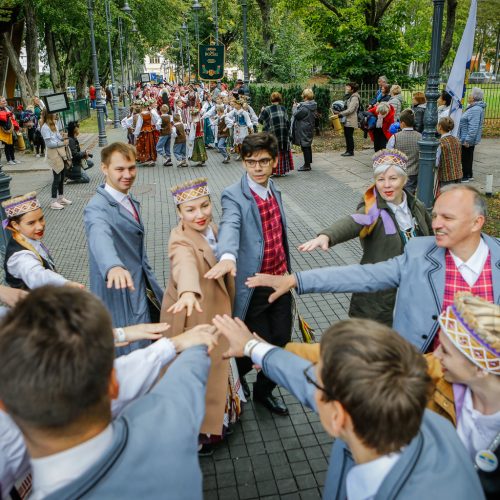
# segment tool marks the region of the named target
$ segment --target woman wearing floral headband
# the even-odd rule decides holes
[[[137,162],[145,165],[154,166],[157,158],[156,145],[159,134],[158,129],[161,124],[161,120],[156,111],[149,109],[156,103],[156,99],[145,99],[139,103],[142,109],[138,116],[134,133],[137,152]]]
[[[357,208],[357,213],[342,218],[329,227],[321,231],[317,237],[299,246],[299,251],[308,252],[320,247],[324,252],[330,247],[359,237],[363,250],[361,264],[380,262],[402,254],[406,243],[411,238],[417,236],[427,236],[432,234],[430,217],[422,203],[404,188],[408,177],[406,171],[407,157],[397,149],[381,150],[373,156],[373,171],[375,183],[368,188]],[[349,316],[374,319],[391,327],[396,294],[396,289],[370,293],[353,293],[351,301]]]
[[[172,188],[172,193],[180,220],[178,226],[171,231],[168,249],[170,263],[170,275],[167,289],[164,295],[160,319],[172,325],[166,336],[175,336],[196,325],[209,323],[216,314],[231,314],[234,294],[234,279],[230,275],[213,281],[203,277],[216,263],[217,229],[212,223],[212,204],[206,178],[198,178]],[[221,338],[218,345],[211,353],[212,362],[207,385],[205,418],[200,431],[200,454],[206,455],[212,453],[212,445],[222,440],[227,433],[230,424],[236,422],[241,412],[241,401],[245,400],[242,391],[235,360],[228,361],[221,358],[227,347],[226,341]]]
[[[31,192],[25,195],[12,198],[1,203],[7,217],[3,222],[3,227],[9,229],[13,235],[6,248],[4,262],[5,278],[8,285],[14,288],[29,290],[46,285],[69,285],[84,288],[81,284],[69,281],[57,273],[54,261],[48,249],[41,241],[45,233],[46,221],[35,192]]]

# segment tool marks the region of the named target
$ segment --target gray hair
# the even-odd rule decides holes
[[[385,115],[389,113],[390,109],[390,105],[386,102],[380,102],[377,106],[377,112],[382,115]]]
[[[386,164],[377,165],[374,169],[374,179],[381,174],[384,174],[388,169],[392,167],[395,171],[399,177],[402,177],[406,178],[408,177],[407,173],[404,169],[397,165],[389,163],[384,163]]]
[[[462,184],[452,184],[444,186],[441,190],[441,194],[452,191],[457,190],[462,190],[471,192],[473,194],[474,208],[477,215],[481,215],[487,218],[487,205],[479,190],[473,186]]]
[[[474,101],[482,101],[484,97],[484,92],[481,88],[477,87],[473,87],[470,94]]]
[[[382,80],[386,82],[384,83],[388,83],[388,80],[386,76],[384,75],[380,75],[382,76],[379,76],[378,80]]]

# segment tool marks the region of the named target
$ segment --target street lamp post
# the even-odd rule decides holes
[[[191,64],[190,55],[189,34],[189,30],[186,21],[184,20],[182,27],[182,28],[185,32],[186,36],[186,44],[187,58],[188,78],[188,83],[191,83]]]
[[[219,43],[219,36],[218,15],[218,5],[217,0],[213,0],[213,18],[214,22],[215,40],[215,44],[218,45]]]
[[[113,124],[114,128],[120,128],[120,122],[118,108],[118,97],[117,86],[114,73],[114,68],[112,51],[111,38],[111,16],[110,5],[109,0],[105,0],[105,12],[106,18],[107,36],[108,46],[110,66],[110,72],[112,88],[112,96],[113,118]]]
[[[437,150],[439,142],[436,137],[436,125],[438,120],[437,105],[437,100],[439,96],[439,77],[443,16],[445,0],[433,0],[434,6],[430,66],[426,90],[425,94],[427,101],[426,109],[424,117],[424,127],[422,138],[419,142],[420,159],[419,163],[418,186],[417,192],[419,198],[429,210],[432,206],[434,201],[434,174]]]
[[[182,37],[178,32],[176,39],[179,43],[180,57],[181,66],[181,70],[180,77],[181,75],[181,80],[184,84],[184,65],[183,52],[182,41]]]
[[[198,20],[199,20],[198,16],[199,12],[202,8],[201,4],[197,1],[199,0],[194,0],[194,2],[192,8],[194,12],[195,35],[197,47],[199,44],[199,25]]]
[[[127,95],[127,89],[125,85],[125,73],[123,57],[123,41],[124,43],[123,32],[122,20],[120,16],[118,19],[118,27],[119,47],[120,61],[121,77],[122,99],[124,108],[128,106],[126,95]]]
[[[245,94],[249,94],[249,81],[248,58],[248,53],[247,55],[248,50],[247,29],[247,0],[239,0],[242,6],[243,34],[243,54],[244,76],[244,88]]]
[[[94,77],[94,85],[96,93],[97,120],[98,124],[98,145],[101,147],[107,145],[107,138],[105,130],[104,113],[101,92],[101,88],[99,80],[98,65],[96,50],[94,29],[93,8],[93,0],[88,0],[88,9],[91,44],[91,53]]]

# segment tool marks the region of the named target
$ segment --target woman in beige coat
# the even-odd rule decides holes
[[[360,107],[360,98],[358,92],[358,85],[352,81],[346,85],[345,91],[349,96],[346,103],[346,109],[339,113],[340,117],[345,118],[344,127],[344,133],[346,144],[346,151],[341,156],[354,156],[354,131],[358,126],[358,111]]]
[[[215,255],[217,240],[217,229],[212,223],[212,206],[206,179],[194,179],[182,185],[174,187],[172,191],[180,219],[178,226],[172,230],[169,241],[168,251],[170,262],[170,276],[168,286],[164,295],[161,313],[161,320],[169,323],[171,327],[166,333],[169,337],[177,335],[196,325],[211,323],[213,317],[218,314],[231,314],[234,294],[234,277],[228,276],[212,281],[203,277],[217,262]],[[222,355],[227,349],[226,341],[221,337],[218,345],[211,353],[212,362],[207,385],[205,418],[200,431],[201,454],[210,454],[213,450],[211,445],[223,439],[228,430],[230,423],[236,422],[241,411],[241,403],[244,399],[236,366],[233,360],[223,360]]]

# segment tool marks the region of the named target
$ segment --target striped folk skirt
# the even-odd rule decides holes
[[[280,150],[278,156],[278,162],[275,169],[273,169],[273,174],[278,176],[282,176],[287,174],[290,170],[294,170],[293,158],[292,155],[291,150],[287,149],[288,150]]]

